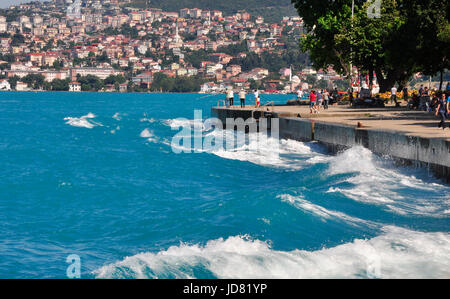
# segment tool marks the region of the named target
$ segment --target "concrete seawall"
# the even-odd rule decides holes
[[[450,141],[446,139],[436,138],[428,138],[416,136],[411,136],[401,132],[360,128],[354,126],[325,122],[314,119],[287,117],[280,117],[275,113],[247,110],[243,110],[219,108],[212,108],[212,116],[219,118],[225,125],[225,121],[228,117],[233,119],[240,118],[247,119],[253,117],[258,120],[261,116],[279,118],[279,134],[280,138],[307,142],[312,141],[317,141],[327,146],[332,153],[336,153],[341,150],[359,145],[364,147],[379,155],[387,155],[395,159],[396,161],[421,167],[428,167],[437,177],[441,178],[448,183],[450,183]]]

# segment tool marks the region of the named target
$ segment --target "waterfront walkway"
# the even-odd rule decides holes
[[[359,122],[365,129],[376,129],[380,130],[400,132],[406,135],[430,138],[438,138],[445,139],[450,141],[450,129],[443,130],[438,128],[439,119],[433,114],[421,111],[412,111],[405,108],[385,107],[387,108],[354,108],[347,106],[330,106],[328,110],[323,110],[318,114],[310,114],[309,106],[266,106],[258,108],[254,106],[246,106],[246,108],[242,108],[235,106],[227,109],[239,110],[275,112],[280,117],[291,118],[297,118],[312,119],[318,122],[322,122],[342,124],[357,127]],[[220,109],[226,107],[216,107]]]

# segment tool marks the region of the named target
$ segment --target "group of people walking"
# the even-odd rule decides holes
[[[326,90],[318,90],[316,91],[311,91],[309,96],[310,102],[310,112],[311,114],[316,113],[320,113],[321,109],[327,110],[329,107],[330,93]]]
[[[234,106],[234,93],[232,89],[228,89],[227,91],[226,98],[226,105],[227,107]],[[241,89],[238,94],[240,101],[240,107],[243,108],[245,107],[246,96],[247,94],[245,90],[246,89]],[[260,107],[260,97],[259,92],[258,90],[254,90],[253,95],[254,95],[255,105],[256,107]]]
[[[450,116],[449,104],[450,102],[450,88],[448,83],[447,85],[446,91],[442,92],[434,92],[427,87],[421,85],[419,91],[414,93],[408,104],[408,108],[413,110],[426,111],[430,113],[433,113],[440,118],[440,122],[438,125],[439,128],[445,129],[447,126],[446,121]]]

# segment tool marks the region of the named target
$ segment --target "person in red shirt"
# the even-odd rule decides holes
[[[310,98],[310,112],[312,115],[313,111],[315,113],[317,112],[316,107],[316,96],[314,91],[311,91],[309,98]]]

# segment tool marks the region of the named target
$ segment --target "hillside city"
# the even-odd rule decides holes
[[[111,0],[54,0],[50,2],[35,2],[13,6],[0,11],[0,41],[1,45],[0,60],[0,90],[109,91],[202,92],[206,93],[223,92],[227,87],[265,90],[269,92],[289,93],[304,85],[316,85],[320,88],[325,88],[331,84],[345,86],[345,80],[332,70],[316,71],[310,66],[308,55],[301,52],[297,42],[303,31],[302,20],[298,17],[285,17],[278,23],[265,22],[264,17],[251,15],[243,10],[229,16],[218,10],[208,11],[195,8],[186,8],[176,12],[168,12],[155,8],[138,9],[126,5],[125,1]]]

